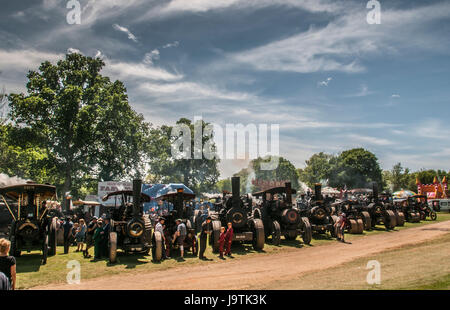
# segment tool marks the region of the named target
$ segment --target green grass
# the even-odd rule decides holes
[[[24,289],[54,283],[65,283],[67,274],[71,270],[67,268],[67,263],[72,260],[76,260],[80,262],[81,270],[81,279],[86,279],[102,277],[125,273],[129,274],[164,270],[181,266],[201,264],[211,264],[219,261],[217,255],[212,253],[209,246],[206,251],[206,256],[213,260],[209,261],[201,261],[196,257],[186,253],[184,262],[172,259],[157,263],[151,261],[151,256],[139,255],[125,255],[119,252],[118,257],[118,262],[115,264],[109,264],[108,260],[93,261],[90,259],[84,259],[81,253],[75,253],[75,248],[72,247],[69,254],[64,255],[62,247],[58,247],[56,255],[48,258],[47,265],[40,265],[40,256],[39,252],[24,253],[22,256],[17,258],[17,289]],[[232,250],[236,260],[246,259],[255,255],[270,255],[284,251],[288,251],[293,248],[324,246],[336,241],[326,235],[315,235],[310,245],[304,245],[299,238],[293,241],[282,240],[281,246],[274,246],[270,244],[270,239],[266,244],[263,251],[254,251],[250,245],[234,245]],[[404,227],[396,227],[395,231],[411,228],[442,221],[450,220],[450,213],[438,214],[438,220],[433,222],[429,221],[414,224],[410,223],[406,223]],[[346,239],[350,241],[365,236],[386,232],[382,226],[373,230],[360,235],[353,235],[347,234]],[[90,250],[91,254],[93,254],[93,249]]]

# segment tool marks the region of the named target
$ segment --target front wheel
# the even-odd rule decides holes
[[[219,251],[219,240],[220,236],[221,222],[217,220],[213,221],[212,222],[212,228],[213,230],[210,236],[210,240],[211,246],[212,244],[213,253],[218,253]]]
[[[312,239],[312,232],[311,225],[308,218],[304,217],[301,218],[303,225],[302,237],[304,245],[305,244],[310,244]]]
[[[280,224],[276,220],[272,222],[272,241],[273,245],[277,245],[276,246],[280,245],[281,241],[281,231]]]
[[[430,216],[431,220],[435,221],[437,218],[437,213],[435,211],[431,211],[430,214]]]

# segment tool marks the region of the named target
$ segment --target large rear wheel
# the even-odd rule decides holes
[[[258,251],[262,250],[264,247],[265,240],[264,227],[263,223],[261,219],[253,219],[253,248]]]
[[[358,226],[357,234],[362,234],[364,229],[364,224],[362,219],[357,219],[357,228]]]
[[[213,230],[210,237],[210,242],[212,246],[213,252],[214,253],[218,253],[219,251],[219,240],[220,234],[221,222],[217,220],[213,221],[212,222],[212,228]]]
[[[361,214],[362,220],[363,218],[364,226],[364,230],[371,230],[372,228],[371,218],[369,212],[365,211],[362,211]]]
[[[397,226],[404,226],[405,221],[405,217],[404,213],[400,211],[396,211],[396,216]]]
[[[384,223],[387,230],[394,229],[396,224],[396,219],[395,215],[392,210],[386,210],[386,213],[384,219]]]
[[[115,263],[117,260],[117,232],[110,232],[109,235],[109,259],[110,263]]]
[[[301,218],[303,224],[302,235],[303,243],[308,245],[311,243],[312,237],[312,231],[310,223],[308,218],[304,217]]]
[[[358,230],[357,223],[355,219],[349,219],[350,226],[349,233],[354,234],[356,234]]]
[[[163,254],[163,238],[160,232],[159,231],[155,231],[153,235],[152,250],[152,256],[154,261],[157,262],[161,261]]]

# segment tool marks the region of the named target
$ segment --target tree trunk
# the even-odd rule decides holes
[[[65,172],[65,178],[62,195],[63,195],[63,209],[64,211],[68,211],[69,209],[69,200],[66,199],[66,193],[69,192],[70,192],[72,184],[71,170],[70,165],[68,165]]]

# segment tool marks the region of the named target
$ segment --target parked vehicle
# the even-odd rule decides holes
[[[30,252],[34,250],[42,250],[42,263],[46,264],[48,255],[56,255],[56,218],[49,214],[50,208],[47,204],[47,200],[52,200],[56,199],[56,187],[46,184],[37,184],[33,182],[27,182],[26,184],[22,184],[0,188],[0,198],[12,217],[9,236],[11,242],[10,255],[16,256],[20,256],[22,251]]]
[[[432,200],[429,200],[429,204],[431,204],[433,210],[437,212],[450,212],[450,199],[436,199]]]
[[[218,252],[219,246],[220,227],[227,227],[227,223],[231,222],[234,232],[232,241],[236,243],[252,243],[254,250],[261,250],[264,248],[265,238],[264,226],[263,221],[259,218],[254,218],[252,212],[252,200],[247,196],[240,196],[240,177],[232,177],[232,194],[225,196],[220,205],[217,205],[218,211],[211,211],[210,215],[213,219],[212,223],[213,231],[210,242],[214,252]]]
[[[312,237],[312,232],[308,217],[301,217],[299,210],[292,205],[292,195],[297,192],[291,188],[291,183],[287,182],[284,187],[276,187],[263,191],[253,193],[252,196],[262,198],[262,202],[253,212],[255,218],[259,218],[263,221],[266,239],[272,234],[272,243],[278,246],[281,242],[281,234],[285,237],[286,240],[295,240],[299,234],[302,238],[305,244],[310,244]]]
[[[303,217],[307,217],[311,225],[312,233],[324,234],[328,232],[332,237],[336,237],[334,225],[337,220],[337,216],[333,212],[334,210],[332,204],[334,200],[330,198],[324,199],[324,198],[321,192],[321,184],[315,184],[314,194],[304,207],[300,209],[300,213]]]
[[[386,204],[381,201],[378,192],[378,185],[374,182],[372,196],[370,197],[370,201],[366,209],[369,213],[371,218],[371,225],[373,229],[376,225],[383,224],[387,230],[394,229],[396,225],[396,216],[392,209],[391,211]]]
[[[187,233],[183,246],[186,252],[191,251],[195,257],[198,253],[198,242],[195,229],[190,219],[193,217],[195,206],[192,200],[195,198],[195,194],[192,194],[184,192],[183,188],[179,188],[176,192],[168,193],[156,198],[159,200],[167,202],[173,206],[173,208],[168,215],[164,216],[165,220],[165,232],[166,248],[171,254],[173,250],[177,250],[179,246],[177,243],[173,244],[172,241],[174,233],[177,231],[177,227],[176,220],[179,219],[186,225]],[[163,239],[158,232],[155,232],[153,238],[154,242],[153,259],[159,262],[162,258],[162,245]]]
[[[115,263],[117,259],[117,249],[123,250],[125,254],[138,253],[148,254],[151,247],[151,235],[152,229],[150,219],[143,212],[143,202],[149,202],[152,198],[141,192],[142,184],[142,180],[133,180],[133,190],[118,191],[107,194],[103,197],[103,201],[107,201],[111,197],[115,197],[116,204],[110,214],[109,252],[109,259],[111,263]]]

